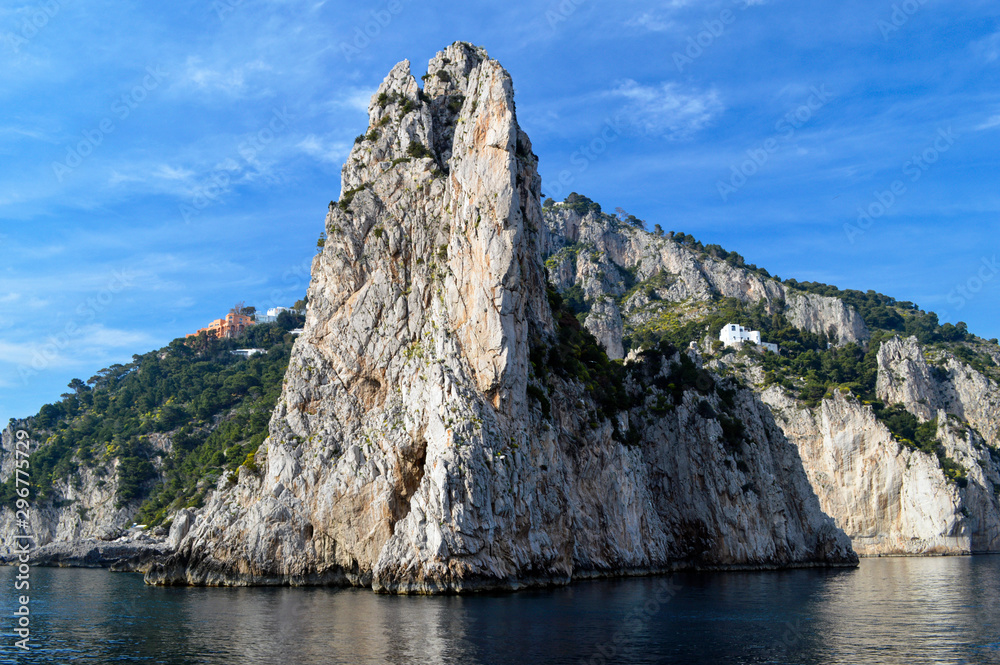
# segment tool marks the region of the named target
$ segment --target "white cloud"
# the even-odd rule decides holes
[[[366,88],[352,87],[345,89],[341,95],[336,98],[329,101],[327,105],[330,111],[334,111],[345,108],[362,112],[367,114],[369,105],[372,97],[377,89],[373,88]]]
[[[664,32],[675,28],[677,24],[672,20],[646,12],[625,22],[626,27],[638,28],[654,32]]]
[[[113,169],[111,174],[108,179],[108,184],[112,186],[130,182],[143,182],[143,178],[133,175],[122,173],[115,169]]]
[[[644,12],[626,21],[624,26],[654,32],[679,31],[683,29],[693,29],[697,31],[703,30],[703,22],[708,19],[717,19],[720,11],[717,4],[697,0],[670,0],[660,3],[659,11],[653,12]],[[767,0],[736,0],[728,11],[744,10],[752,6],[758,6],[766,4]],[[696,18],[690,25],[683,25],[671,17],[680,10],[689,7],[693,8],[691,12],[687,12],[687,18]],[[699,15],[701,11],[705,12],[704,16]]]
[[[975,129],[978,131],[986,130],[1000,126],[1000,114],[994,115],[979,125]]]
[[[122,349],[131,348],[148,348],[154,344],[154,338],[145,332],[108,328],[98,323],[79,327],[68,328],[58,334],[29,341],[13,342],[0,340],[0,362],[18,365],[26,370],[38,371],[96,365]]]
[[[318,160],[330,163],[337,164],[341,163],[349,153],[350,147],[346,143],[338,141],[320,138],[312,133],[296,145],[300,150],[306,154]]]
[[[0,135],[11,135],[17,137],[21,137],[33,139],[53,144],[58,144],[58,141],[48,134],[44,132],[40,131],[36,128],[29,128],[21,126],[5,126],[0,128]]]
[[[220,92],[230,97],[239,98],[246,97],[251,89],[261,92],[257,87],[251,85],[251,80],[256,78],[259,74],[271,72],[272,68],[260,60],[253,61],[239,66],[231,67],[222,64],[212,65],[205,65],[199,57],[192,56],[187,59],[186,67],[181,84],[193,87],[203,92]]]
[[[101,350],[108,349],[108,350],[141,345],[148,345],[152,343],[152,337],[144,332],[108,328],[100,324],[93,324],[80,329],[79,342],[82,347],[88,347]]]
[[[182,181],[187,180],[193,176],[195,172],[191,170],[182,168],[177,168],[167,165],[160,165],[153,174],[156,177],[167,180]]]
[[[679,84],[672,82],[649,86],[641,85],[633,80],[626,80],[608,94],[627,100],[626,111],[636,126],[649,133],[659,134],[671,139],[683,139],[689,137],[707,125],[725,110],[715,89],[704,92],[689,92],[682,90]]]
[[[984,39],[975,42],[972,47],[985,62],[990,63],[997,61],[1000,56],[1000,31]]]

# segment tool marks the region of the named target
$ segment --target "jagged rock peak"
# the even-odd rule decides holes
[[[569,340],[584,344],[577,321],[548,294],[541,249],[544,231],[536,157],[517,123],[510,75],[481,49],[458,42],[433,58],[422,92],[405,61],[396,66],[373,97],[368,131],[357,142],[343,170],[342,195],[326,216],[326,242],[313,263],[305,330],[296,342],[267,440],[256,455],[256,471],[243,466],[235,486],[222,481],[206,506],[192,519],[173,556],[147,573],[150,583],[239,584],[355,584],[392,592],[465,591],[567,581],[575,577],[701,566],[849,565],[857,561],[848,541],[820,511],[793,450],[750,391],[711,397],[716,407],[687,391],[645,421],[646,388],[620,377],[619,400],[613,407],[599,382],[549,370],[547,364],[584,368]],[[707,416],[719,408],[749,422],[744,436],[731,431],[730,452],[719,442],[721,424]],[[664,387],[678,367],[699,371],[677,353],[645,368]],[[610,365],[594,345],[586,362],[593,368]]]
[[[540,182],[529,140],[516,123],[510,75],[482,49],[458,41],[430,60],[425,91],[420,90],[406,60],[396,65],[371,99],[369,131],[357,142],[343,169],[342,196],[338,208],[331,210],[327,225],[333,247],[344,237],[347,258],[356,259],[348,269],[356,269],[357,250],[370,253],[367,267],[401,258],[407,274],[396,276],[400,290],[412,292],[413,286],[441,278],[453,316],[443,325],[457,334],[483,392],[504,391],[524,382],[526,330],[515,330],[514,321],[524,319],[526,306],[545,327],[551,327],[544,291],[543,271],[535,235],[541,225]],[[382,233],[387,233],[388,255],[378,254]],[[411,323],[423,313],[411,303]]]
[[[471,121],[475,130],[480,131],[489,125],[487,117],[476,123],[481,103],[487,108],[508,107],[515,126],[513,88],[509,75],[498,62],[489,58],[485,50],[464,42],[456,42],[430,59],[423,90],[412,74],[409,60],[403,60],[392,69],[371,99],[369,106],[369,129],[357,141],[343,169],[342,191],[347,192],[373,180],[386,163],[404,159],[431,158],[440,169],[448,169],[457,125]],[[491,136],[494,147],[516,146],[519,138],[527,139],[519,129],[513,128],[504,136],[503,128],[497,125],[498,134]],[[525,143],[526,150],[530,154],[530,144]]]

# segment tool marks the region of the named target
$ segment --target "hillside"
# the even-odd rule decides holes
[[[1000,348],[996,339],[985,340],[970,333],[964,323],[941,325],[934,313],[873,291],[861,292],[791,279],[782,281],[717,245],[706,245],[683,233],[647,232],[640,220],[603,213],[599,204],[574,193],[563,202],[546,201],[548,275],[571,304],[577,317],[614,357],[622,357],[665,342],[684,348],[693,343],[706,363],[717,375],[733,377],[763,396],[787,436],[796,443],[823,508],[851,535],[857,550],[869,554],[993,551],[1000,547],[1000,447]],[[726,348],[717,336],[728,322],[761,331],[763,340],[780,345],[780,354],[764,353],[748,344],[742,349]]]
[[[243,465],[253,466],[253,454],[266,436],[268,422],[280,391],[293,340],[288,331],[303,322],[301,317],[286,316],[282,322],[251,327],[241,338],[220,340],[204,337],[174,340],[169,346],[134,358],[131,363],[103,368],[87,381],[74,379],[61,401],[43,406],[37,415],[11,423],[4,433],[4,452],[9,451],[14,430],[26,429],[37,446],[29,458],[34,492],[33,531],[41,544],[84,538],[107,540],[120,536],[135,520],[152,527],[167,523],[177,508],[199,507],[220,477],[227,477]],[[0,472],[3,505],[11,506],[15,497],[10,456],[6,454]],[[263,348],[266,352],[245,359],[229,352],[237,348]],[[0,552],[8,553],[11,543],[0,539]]]

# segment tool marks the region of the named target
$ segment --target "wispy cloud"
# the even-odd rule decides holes
[[[201,57],[191,56],[186,60],[184,73],[179,85],[190,87],[202,92],[217,93],[233,98],[260,97],[263,91],[256,83],[267,78],[263,76],[273,70],[269,65],[260,60],[232,66],[224,62],[206,63]]]
[[[665,32],[676,28],[677,24],[674,20],[650,12],[646,12],[629,20],[625,23],[626,27],[637,28],[653,32]]]
[[[340,94],[329,102],[328,107],[332,110],[337,110],[346,108],[367,113],[369,105],[372,95],[376,92],[376,88],[366,88],[353,87],[346,89]]]
[[[625,21],[625,27],[657,33],[686,30],[694,26],[699,30],[703,28],[705,19],[710,18],[717,19],[721,10],[718,3],[695,0],[670,0],[666,2],[658,3],[656,10],[643,12]],[[735,0],[721,5],[731,11],[766,4],[767,0]]]
[[[68,368],[92,365],[101,361],[120,349],[146,346],[153,344],[153,337],[145,332],[112,328],[99,324],[91,324],[74,329],[74,333],[16,342],[0,340],[0,362],[30,367],[37,370],[46,369]]]
[[[1000,57],[1000,31],[982,39],[977,41],[972,44],[972,48],[985,62],[990,63],[996,62]]]
[[[321,138],[311,133],[301,141],[297,146],[302,152],[311,157],[320,161],[335,164],[341,163],[350,151],[350,146],[345,142]]]
[[[1000,126],[1000,114],[996,114],[998,115],[994,115],[974,128],[978,131],[986,130]]]
[[[6,135],[21,138],[27,138],[45,142],[51,144],[57,143],[56,139],[48,133],[35,128],[18,125],[11,125],[9,126],[0,127],[0,136]]]
[[[107,350],[151,343],[152,337],[145,332],[139,331],[110,328],[97,324],[85,327],[81,331],[81,346],[89,347],[96,350]]]
[[[153,173],[154,176],[165,180],[178,181],[184,181],[189,180],[196,173],[189,169],[169,166],[164,164],[159,166]]]
[[[710,123],[725,110],[719,94],[715,89],[703,92],[683,90],[681,86],[673,81],[654,85],[642,85],[631,79],[624,81],[608,94],[626,100],[626,112],[636,126],[649,133],[661,135],[676,140],[689,138]]]
[[[112,169],[110,176],[108,178],[108,183],[111,187],[125,183],[136,182],[142,182],[144,179],[134,174],[122,173],[115,169]]]

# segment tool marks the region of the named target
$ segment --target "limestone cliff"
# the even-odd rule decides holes
[[[1000,520],[1000,387],[995,380],[955,355],[963,346],[920,347],[916,339],[892,337],[877,343],[877,375],[871,391],[887,406],[899,404],[922,422],[936,420],[940,454],[920,449],[894,435],[866,403],[836,390],[814,407],[793,396],[807,383],[803,375],[784,390],[767,381],[763,356],[748,350],[728,356],[713,344],[718,328],[692,341],[714,370],[736,376],[763,397],[788,439],[795,443],[821,506],[852,539],[855,549],[862,555],[907,554],[946,554],[997,551]],[[681,329],[687,322],[700,322],[723,306],[723,299],[732,298],[748,307],[761,306],[768,315],[782,313],[790,325],[809,333],[822,334],[836,345],[859,344],[863,353],[872,334],[859,313],[839,298],[802,292],[732,260],[719,248],[711,249],[672,234],[659,236],[598,211],[590,200],[573,198],[545,207],[547,234],[544,243],[550,280],[566,295],[576,298],[581,319],[613,357],[636,358],[635,349],[658,335]],[[994,344],[975,344],[983,364],[997,367],[1000,354]],[[953,465],[951,477],[942,465]]]
[[[899,404],[923,422],[933,421],[936,425],[935,436],[941,447],[939,453],[920,449],[894,435],[872,409],[845,390],[834,391],[812,408],[776,386],[764,387],[758,362],[749,354],[721,359],[712,363],[717,369],[745,365],[740,372],[745,382],[757,387],[786,436],[798,447],[806,472],[823,508],[851,538],[855,550],[862,556],[893,555],[962,554],[1000,551],[1000,453],[993,442],[980,431],[996,432],[1000,412],[991,406],[997,395],[998,384],[942,349],[922,349],[915,338],[890,337],[878,346],[877,393],[888,404]],[[950,478],[942,466],[946,463],[957,465],[962,477]],[[942,365],[928,365],[925,354]]]
[[[79,468],[72,477],[57,480],[53,485],[51,499],[33,503],[29,515],[29,528],[26,532],[34,535],[34,544],[41,546],[54,542],[66,543],[84,539],[111,540],[120,537],[131,525],[139,503],[121,506],[116,503],[117,479],[115,462],[107,465]],[[5,507],[0,513],[0,559],[10,557],[17,544],[13,536],[18,533],[16,513]],[[0,482],[5,482],[13,473],[15,430],[9,427],[2,432],[2,446],[0,454]],[[32,440],[33,451],[39,442]]]
[[[561,204],[545,208],[546,236],[543,242],[550,277],[561,292],[577,286],[588,303],[597,309],[585,324],[599,340],[606,341],[609,355],[619,359],[622,338],[653,321],[668,325],[698,318],[719,298],[734,298],[745,303],[764,302],[770,313],[783,312],[793,325],[809,332],[828,335],[832,343],[843,344],[868,340],[870,333],[861,316],[838,298],[798,292],[769,277],[677,242],[670,237],[657,236],[623,222],[612,216],[591,210],[584,213]],[[646,285],[643,289],[629,285]]]
[[[936,417],[942,411],[969,423],[987,443],[995,447],[1000,445],[1000,385],[994,380],[961,361],[948,351],[941,349],[922,349],[914,337],[903,339],[896,337],[881,346],[878,357],[879,369],[877,388],[879,398],[890,404],[900,403],[921,420],[929,420]]]
[[[703,567],[851,564],[857,560],[846,538],[820,510],[797,454],[754,392],[716,379],[678,352],[650,354],[627,370],[617,369],[578,332],[577,322],[546,289],[544,258],[555,242],[539,203],[540,182],[529,139],[517,125],[510,75],[481,49],[457,42],[431,60],[422,91],[405,61],[395,67],[372,98],[369,131],[356,143],[343,170],[342,195],[326,217],[327,242],[314,263],[305,331],[296,343],[269,437],[257,455],[258,473],[244,466],[235,485],[222,481],[206,507],[186,523],[176,554],[148,572],[146,581],[159,584],[356,584],[382,591],[416,593],[516,588],[589,576]],[[635,238],[633,244],[605,243],[603,251],[635,254],[642,275],[666,268],[690,280],[679,287],[700,295],[724,282],[727,291],[781,297],[780,284],[699,264],[672,245]],[[615,353],[616,303],[596,306],[590,325],[607,327],[606,346]],[[570,349],[582,350],[580,358],[562,356]],[[609,398],[609,380],[621,382]]]
[[[891,432],[874,417],[870,408],[840,393],[823,401],[820,407],[808,410],[773,387],[764,394],[786,436],[796,443],[811,482],[823,508],[851,538],[855,550],[862,556],[894,554],[959,554],[997,550],[1000,516],[993,490],[998,471],[987,450],[967,431],[944,418],[938,433],[952,457],[960,460],[971,475],[965,488],[945,478],[936,455],[908,448],[893,438]]]

